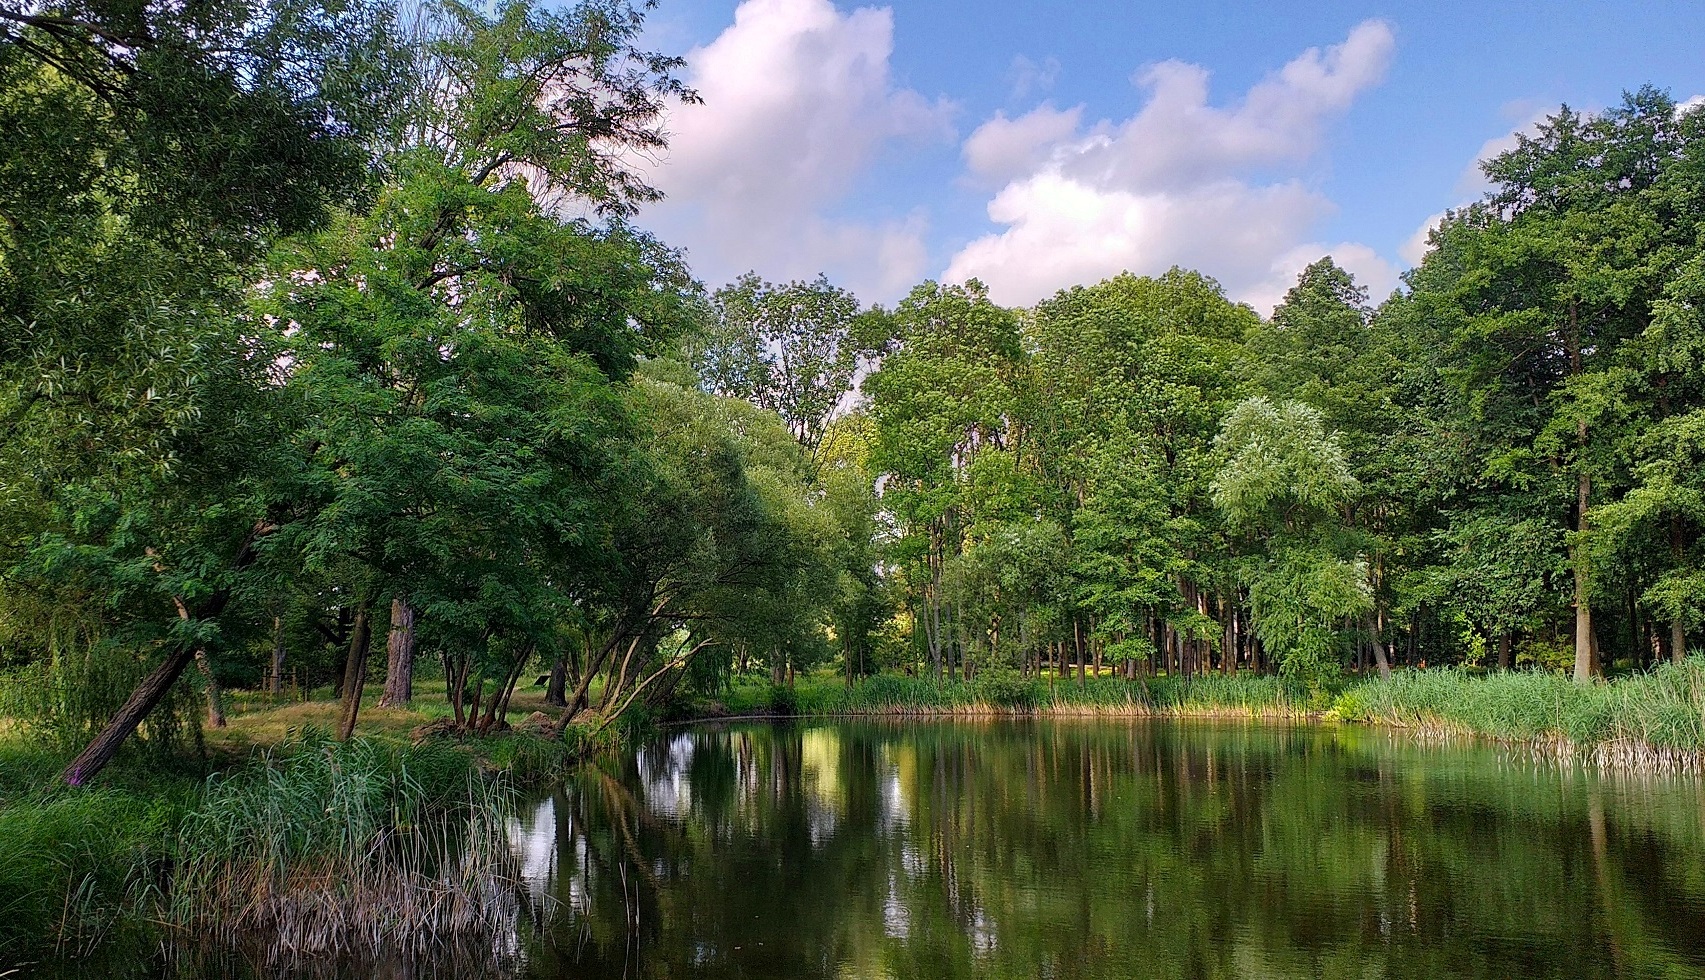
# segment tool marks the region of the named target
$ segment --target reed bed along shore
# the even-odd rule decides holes
[[[466,754],[428,744],[416,748],[361,739],[340,745],[315,737],[225,778],[212,780],[199,806],[188,814],[178,833],[178,859],[166,905],[168,922],[187,932],[274,958],[335,955],[371,956],[447,943],[490,944],[511,929],[518,910],[520,872],[503,830],[514,808],[507,787],[476,772]]]
[[[36,791],[0,805],[0,967],[39,959],[81,957],[126,934],[143,946],[174,936],[233,951],[271,968],[330,956],[349,963],[450,947],[500,956],[522,904],[520,870],[506,835],[514,794],[469,753],[449,746],[362,739],[339,744],[310,731],[230,772],[198,783],[166,779],[153,797],[123,786]]]
[[[1334,714],[1346,720],[1372,722],[1429,733],[1469,735],[1514,744],[1525,744],[1550,757],[1613,770],[1705,773],[1705,658],[1694,657],[1681,664],[1665,664],[1654,670],[1600,684],[1579,685],[1560,675],[1540,672],[1517,672],[1476,675],[1455,669],[1398,672],[1388,680],[1370,680],[1347,687],[1335,700]]]
[[[1562,675],[1538,672],[1479,673],[1460,669],[1397,671],[1389,679],[1356,677],[1327,691],[1293,692],[1272,675],[1205,675],[1188,680],[1160,676],[1132,682],[1121,678],[1045,679],[998,676],[978,681],[944,681],[888,676],[871,677],[850,687],[837,680],[814,678],[790,688],[752,685],[736,687],[715,704],[701,705],[701,715],[966,717],[987,716],[1263,718],[1277,720],[1309,719],[1381,725],[1428,735],[1461,735],[1527,745],[1553,759],[1610,769],[1656,772],[1705,772],[1705,658],[1697,658],[1599,684],[1578,685]]]

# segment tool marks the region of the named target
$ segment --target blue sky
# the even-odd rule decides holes
[[[689,58],[688,76],[707,101],[671,114],[672,147],[649,168],[670,199],[641,218],[669,242],[686,248],[697,274],[713,287],[750,268],[775,281],[824,273],[872,302],[892,302],[923,278],[983,277],[999,301],[1027,305],[1059,288],[1126,270],[1154,274],[1175,263],[1202,270],[1265,314],[1303,264],[1330,252],[1381,296],[1414,260],[1427,221],[1481,193],[1473,162],[1561,103],[1591,110],[1615,103],[1622,91],[1650,81],[1683,100],[1705,91],[1705,4],[1360,3],[1013,3],[905,0],[867,7],[843,0],[665,0],[649,22],[648,43]]]

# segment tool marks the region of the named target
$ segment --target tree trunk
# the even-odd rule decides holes
[[[269,691],[273,696],[281,696],[283,692],[283,677],[286,654],[286,650],[282,620],[281,616],[274,616],[274,631],[272,655],[272,672],[270,680]]]
[[[1680,665],[1687,657],[1684,620],[1678,615],[1670,621],[1670,655],[1673,663]],[[1685,553],[1685,537],[1680,516],[1672,515],[1670,521],[1670,541],[1672,553],[1679,568]]]
[[[355,608],[353,627],[349,650],[346,658],[339,726],[337,737],[341,741],[346,741],[352,736],[362,698],[371,630],[369,606],[365,601]]]
[[[62,772],[60,778],[69,785],[81,786],[94,777],[116,754],[123,742],[161,701],[194,657],[194,647],[184,646],[175,651],[137,686],[108,724]]]
[[[196,653],[195,647],[186,645],[178,648],[159,666],[140,682],[106,726],[61,772],[60,779],[73,786],[83,785],[101,771],[113,758],[123,743],[164,698]],[[276,530],[275,526],[262,522],[255,526],[233,560],[231,571],[242,571],[256,560],[255,542]],[[230,599],[230,589],[221,589],[211,595],[187,617],[197,620],[213,618],[221,614]]]
[[[1573,547],[1575,622],[1575,648],[1574,681],[1581,684],[1590,683],[1596,672],[1596,647],[1588,589],[1590,580],[1587,564],[1587,546],[1584,539],[1589,527],[1588,514],[1591,485],[1590,476],[1583,470],[1577,480],[1577,540]],[[1580,439],[1584,443],[1586,436],[1586,428],[1584,420],[1578,428]]]
[[[392,601],[390,629],[387,640],[387,667],[385,687],[379,703],[379,707],[399,707],[408,705],[412,700],[412,672],[415,655],[415,612],[410,604],[400,596]]]
[[[227,720],[223,700],[223,692],[214,674],[204,649],[199,648],[194,651],[194,657],[198,670],[203,676],[206,688],[207,709],[209,726],[215,728],[227,728]]]
[[[1498,646],[1499,669],[1508,672],[1512,667],[1512,634],[1506,631],[1500,635]]]
[[[546,704],[557,707],[566,707],[566,680],[567,670],[566,655],[559,655],[553,664],[546,687],[545,698]]]
[[[1085,683],[1087,664],[1087,659],[1083,641],[1082,624],[1080,618],[1074,613],[1073,622],[1074,632],[1073,645],[1077,666],[1077,679],[1080,686]]]
[[[1575,650],[1574,681],[1581,684],[1589,683],[1598,671],[1597,654],[1597,640],[1594,630],[1589,595],[1590,581],[1586,539],[1589,528],[1591,477],[1587,469],[1588,423],[1583,416],[1577,422],[1577,508],[1576,539],[1571,557],[1574,568]],[[1571,299],[1568,312],[1569,332],[1567,339],[1571,375],[1580,375],[1583,370],[1583,354],[1578,316],[1578,299]]]
[[[1389,680],[1392,672],[1388,654],[1382,638],[1384,631],[1384,609],[1376,609],[1371,637],[1376,666],[1382,680]]]

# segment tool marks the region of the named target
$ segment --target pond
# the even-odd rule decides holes
[[[1401,734],[1328,727],[1134,721],[915,721],[729,725],[673,732],[525,807],[515,830],[534,915],[511,972],[530,978],[637,978],[1614,977],[1705,976],[1705,785],[1695,781],[1585,773],[1493,746],[1423,744]]]

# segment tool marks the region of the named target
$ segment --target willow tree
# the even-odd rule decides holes
[[[1214,500],[1244,539],[1243,575],[1248,584],[1254,632],[1278,658],[1281,671],[1309,690],[1319,690],[1335,676],[1347,644],[1347,625],[1373,608],[1359,540],[1345,527],[1345,507],[1359,488],[1336,435],[1326,428],[1321,412],[1298,402],[1272,401],[1259,395],[1240,403],[1228,417],[1214,446],[1222,464],[1213,484]]]

